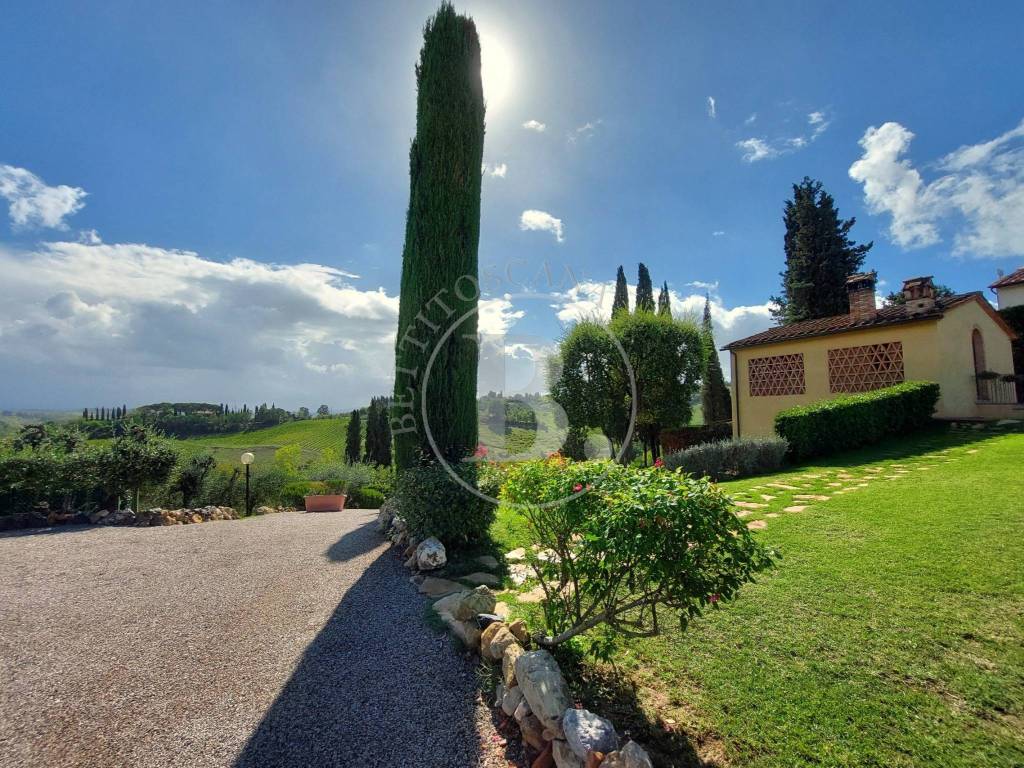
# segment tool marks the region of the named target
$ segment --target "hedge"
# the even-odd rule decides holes
[[[663,460],[666,467],[671,470],[679,468],[688,474],[698,477],[708,477],[715,482],[778,471],[784,463],[788,446],[786,440],[776,437],[765,438],[747,438],[735,440],[720,440],[699,444],[681,451],[666,454]]]
[[[659,439],[663,454],[681,451],[696,445],[717,441],[730,439],[732,435],[732,421],[725,421],[703,425],[693,425],[676,428],[662,429],[659,434]]]
[[[904,434],[920,429],[929,423],[939,396],[939,385],[933,382],[913,381],[868,392],[843,396],[781,411],[775,416],[775,431],[788,441],[791,458],[800,459],[832,453],[874,443],[890,435]]]

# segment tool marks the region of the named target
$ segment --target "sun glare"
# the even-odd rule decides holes
[[[512,60],[506,48],[493,36],[481,33],[480,37],[481,51],[481,75],[484,95],[488,112],[492,113],[503,105],[507,100],[512,88],[514,71]]]

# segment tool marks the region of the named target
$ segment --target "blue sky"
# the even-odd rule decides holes
[[[51,2],[5,8],[4,93],[0,100],[0,208],[11,206],[0,226],[0,259],[10,280],[0,290],[1,407],[55,407],[181,399],[352,407],[387,389],[408,182],[407,156],[414,125],[414,65],[431,2],[149,4],[109,2],[95,8]],[[997,274],[1024,264],[1024,89],[1019,48],[1024,11],[1019,4],[891,3],[473,3],[456,4],[474,16],[483,38],[488,107],[480,255],[490,293],[483,326],[512,339],[505,355],[522,366],[504,388],[539,388],[529,375],[566,321],[611,302],[599,292],[621,262],[632,280],[639,260],[690,310],[710,285],[720,343],[762,329],[782,264],[781,208],[792,183],[807,175],[822,179],[846,216],[856,215],[855,238],[876,241],[867,263],[892,290],[905,277],[927,273],[959,290],[983,289]],[[544,264],[556,278],[545,286]],[[528,289],[554,295],[521,297]]]

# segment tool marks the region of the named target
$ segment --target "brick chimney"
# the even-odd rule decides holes
[[[935,305],[935,289],[932,275],[908,279],[904,281],[902,290],[908,315],[916,315],[932,310]]]
[[[851,318],[856,321],[860,321],[873,319],[877,313],[875,298],[875,288],[877,276],[876,272],[871,272],[854,274],[847,278],[846,283],[848,294]]]

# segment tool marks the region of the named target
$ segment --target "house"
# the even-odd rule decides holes
[[[904,303],[877,308],[875,296],[876,273],[861,273],[847,279],[850,314],[809,320],[776,327],[726,345],[732,363],[733,437],[773,435],[775,416],[779,411],[849,393],[862,392],[910,380],[937,381],[942,389],[935,416],[950,419],[1024,418],[1024,405],[1018,404],[1010,342],[1017,336],[978,291],[938,298],[931,276],[908,279],[903,286]]]
[[[1024,266],[1008,275],[1003,275],[1001,269],[998,279],[988,287],[996,294],[998,309],[1003,310],[1012,307],[1024,305]]]

